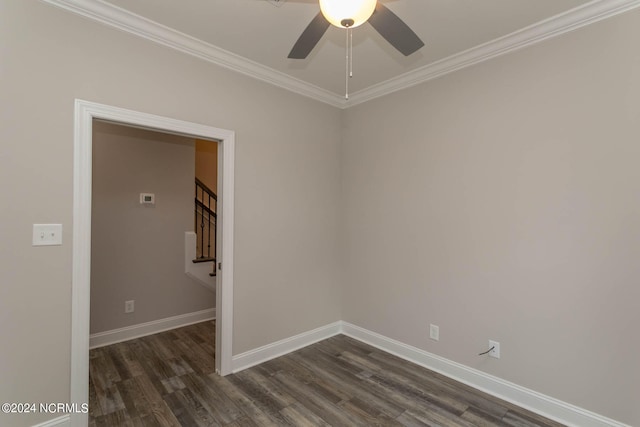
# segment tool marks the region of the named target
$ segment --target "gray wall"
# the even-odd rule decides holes
[[[339,171],[340,111],[331,107],[98,24],[35,0],[16,1],[0,0],[0,142],[0,183],[2,199],[0,238],[0,332],[3,344],[0,354],[0,402],[65,402],[69,399],[72,246],[73,106],[77,98],[236,131],[235,256],[234,323],[233,354],[239,353],[340,320],[340,293],[337,266]],[[35,248],[31,246],[32,223],[63,223],[63,246]],[[52,417],[46,414],[6,416],[0,413],[0,425],[29,426]]]
[[[344,120],[343,187],[345,266],[343,319],[444,357],[632,425],[640,425],[640,333],[640,261],[640,49],[640,11],[635,11],[346,111]],[[501,342],[502,358],[498,360],[476,356],[487,347],[489,338]],[[429,341],[429,323],[440,325],[440,342]]]
[[[195,165],[195,141],[191,139],[94,121],[93,134],[92,237],[91,282],[91,334],[215,307],[215,294],[184,274],[184,232],[194,230],[193,200]],[[143,205],[139,203],[139,193],[155,193],[156,205]],[[124,300],[135,300],[135,313],[124,314]]]

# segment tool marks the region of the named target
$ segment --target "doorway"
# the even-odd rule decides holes
[[[218,177],[219,199],[218,204],[220,231],[216,240],[218,258],[216,288],[216,370],[221,376],[232,372],[233,270],[234,170],[235,136],[232,131],[80,100],[75,101],[74,138],[74,200],[72,292],[71,375],[71,403],[88,403],[90,291],[92,166],[92,128],[94,119],[132,127],[218,142]],[[80,427],[87,424],[87,414],[72,414],[71,425]]]

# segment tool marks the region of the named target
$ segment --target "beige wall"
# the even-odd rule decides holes
[[[444,357],[635,426],[640,425],[640,305],[640,49],[640,11],[634,11],[535,46],[346,111],[344,120],[343,187],[345,266],[343,319]],[[492,339],[501,342],[502,358],[497,360],[477,356]],[[440,342],[428,340],[430,322],[440,326]]]
[[[91,334],[216,307],[214,293],[200,285],[184,273],[184,233],[194,229],[193,201],[195,140],[191,139],[94,121],[93,134],[92,236],[91,263]],[[139,203],[139,193],[155,193],[156,205],[143,205]],[[135,300],[135,313],[124,314],[124,300]]]
[[[341,319],[337,256],[340,118],[339,110],[93,22],[36,0],[15,1],[0,0],[0,193],[3,199],[0,214],[0,334],[3,344],[0,354],[0,402],[68,402],[70,363],[73,142],[73,104],[77,98],[236,131],[235,202],[234,355]],[[31,246],[32,223],[63,223],[63,246],[35,248]],[[0,425],[29,426],[52,417],[46,414],[6,416],[0,413]]]
[[[218,145],[216,142],[203,140],[195,140],[195,176],[217,194],[217,173],[218,159],[217,153]]]

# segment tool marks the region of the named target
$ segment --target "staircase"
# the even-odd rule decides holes
[[[185,270],[186,274],[195,279],[208,288],[215,291],[216,262],[217,202],[217,195],[201,181],[195,177],[194,218],[194,228],[195,232],[185,232]]]
[[[196,251],[197,257],[192,261],[196,263],[212,262],[212,269],[211,276],[215,276],[216,272],[216,251],[217,195],[196,177],[195,180],[195,210],[195,229],[198,238],[196,244]]]

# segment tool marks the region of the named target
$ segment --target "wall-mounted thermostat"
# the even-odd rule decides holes
[[[140,204],[147,204],[154,205],[155,203],[155,195],[152,193],[140,193]]]

